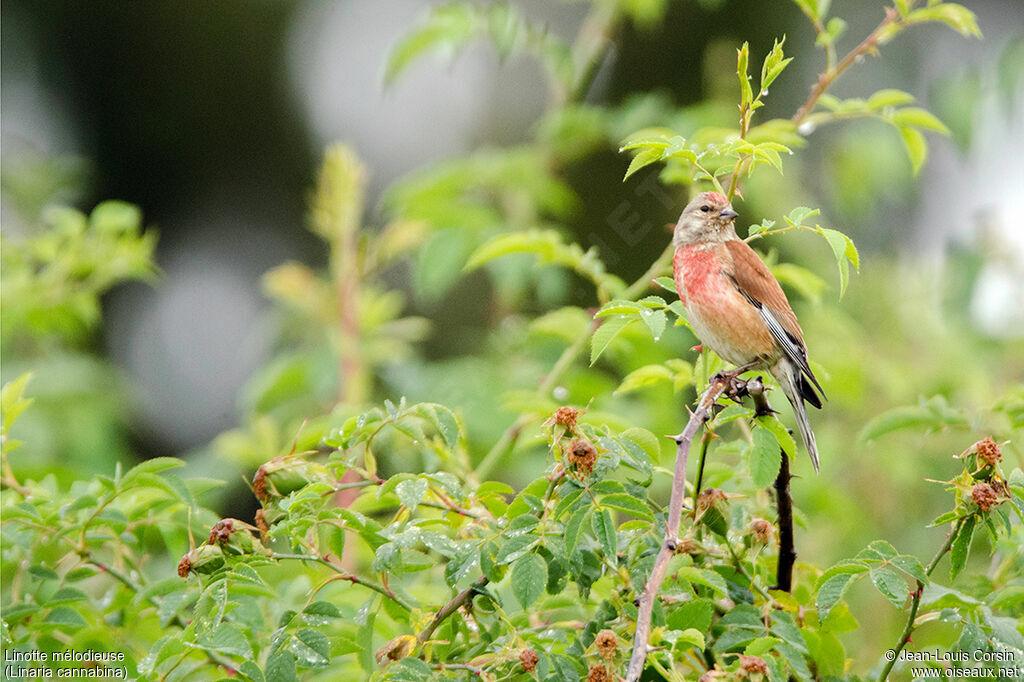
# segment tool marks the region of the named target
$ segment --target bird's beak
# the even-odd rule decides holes
[[[739,214],[731,208],[725,208],[720,213],[720,217],[725,220],[735,219]]]

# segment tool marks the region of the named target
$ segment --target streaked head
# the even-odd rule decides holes
[[[677,247],[681,245],[709,242],[720,242],[737,238],[734,225],[734,221],[738,214],[733,209],[727,198],[718,192],[703,192],[696,197],[686,206],[676,225],[673,236],[673,245]]]

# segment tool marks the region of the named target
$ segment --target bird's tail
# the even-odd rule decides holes
[[[814,434],[810,424],[801,389],[802,377],[799,368],[784,358],[772,368],[772,373],[780,385],[793,408],[798,427],[816,474],[819,470],[819,455]]]

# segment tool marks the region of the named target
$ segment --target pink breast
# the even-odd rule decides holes
[[[693,302],[709,303],[715,290],[714,286],[720,276],[721,270],[720,264],[713,250],[697,245],[685,245],[678,248],[674,256],[674,275],[677,292],[684,304],[688,306]]]

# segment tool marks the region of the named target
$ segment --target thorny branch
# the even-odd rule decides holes
[[[626,682],[637,682],[641,676],[647,657],[653,605],[665,576],[670,559],[675,553],[679,537],[679,530],[686,491],[686,473],[689,450],[693,440],[701,426],[711,419],[717,400],[724,395],[737,400],[748,395],[754,400],[756,416],[774,413],[768,403],[760,376],[746,381],[738,378],[735,372],[724,372],[713,376],[683,431],[672,437],[678,446],[665,533],[665,539],[657,556],[649,578],[638,600],[638,613],[632,653],[625,678]],[[792,541],[792,521],[791,502],[785,505],[780,499],[780,563],[778,581],[781,585],[785,576],[786,591],[791,581],[792,561],[784,561],[782,554],[788,552],[795,556]],[[783,466],[776,481],[776,487],[783,482],[788,495],[789,471],[787,457],[783,452]],[[788,519],[783,517],[783,508],[788,509]]]

